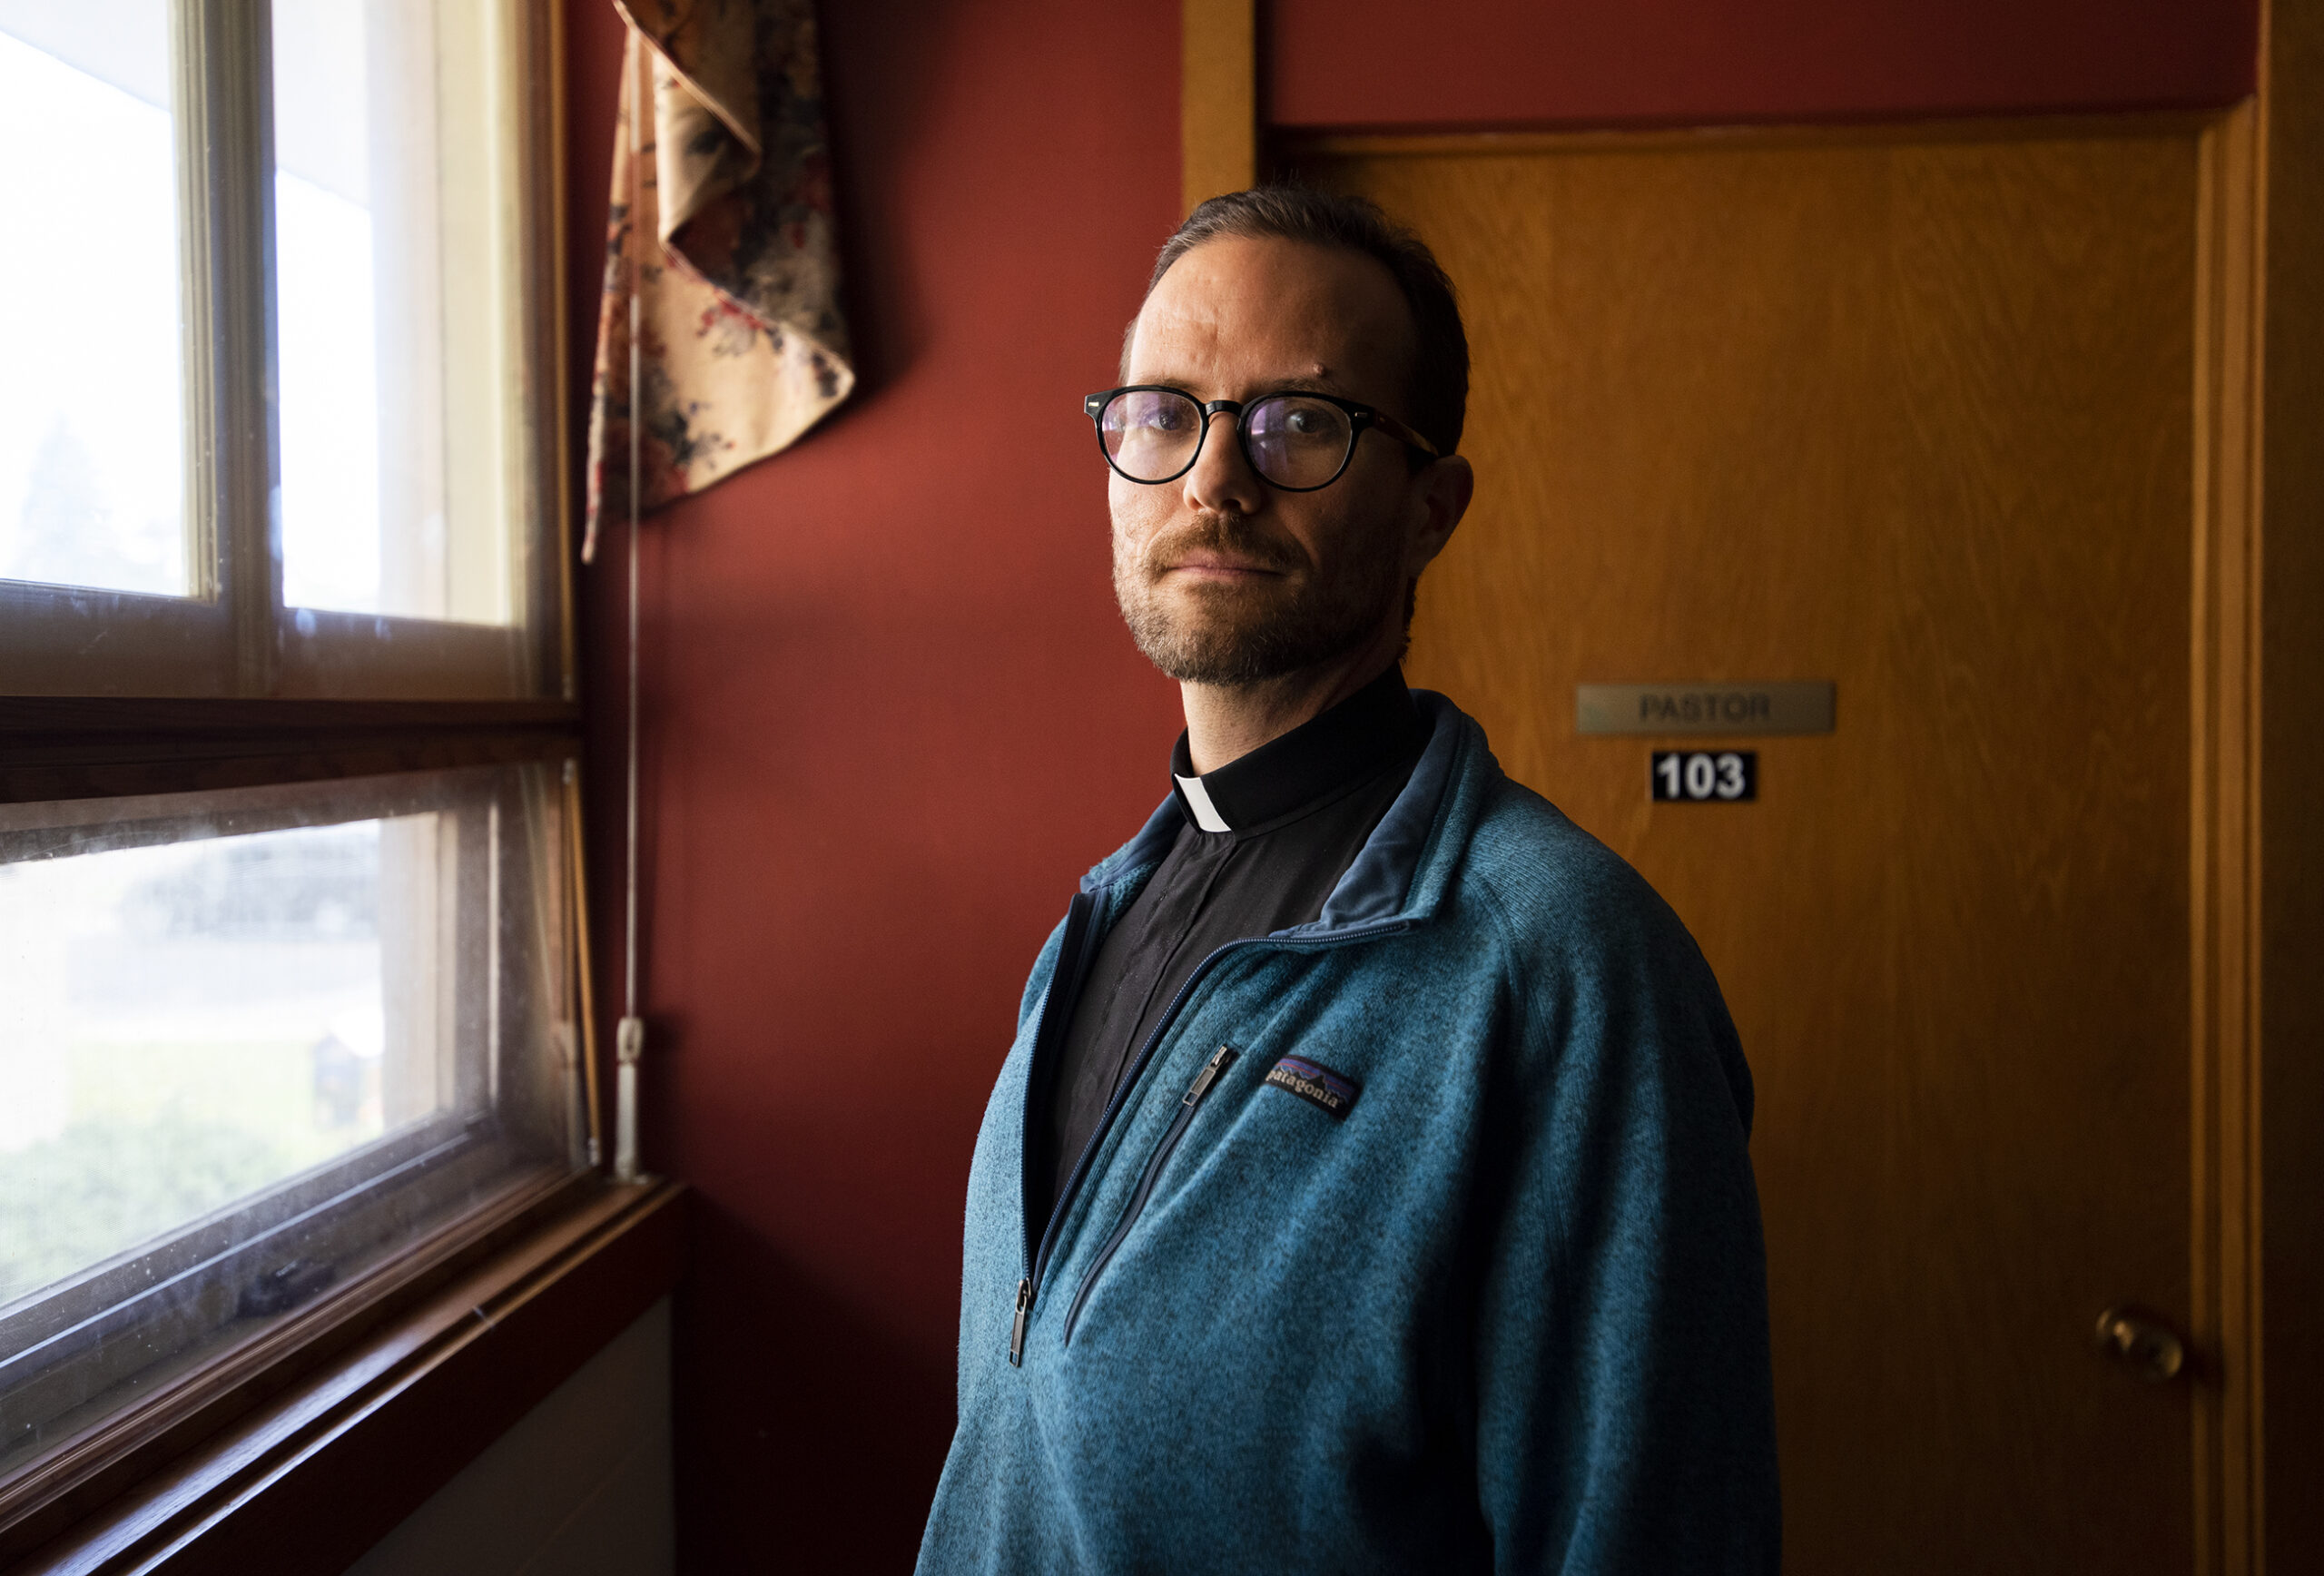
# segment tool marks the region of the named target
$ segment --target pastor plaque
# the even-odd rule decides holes
[[[1577,685],[1577,728],[1582,734],[1635,734],[1678,735],[1713,734],[1764,735],[1830,733],[1835,726],[1837,685],[1834,681],[1776,681],[1753,683],[1590,684]]]

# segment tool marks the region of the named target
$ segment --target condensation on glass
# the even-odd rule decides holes
[[[288,606],[500,625],[516,617],[526,481],[516,143],[505,84],[515,32],[507,5],[483,0],[379,5],[376,0],[273,0],[271,20],[275,296],[279,347],[279,463],[284,600]]]
[[[180,597],[197,590],[187,518],[182,343],[183,328],[176,140],[172,106],[171,29],[166,0],[0,0],[0,145],[10,149],[7,237],[0,254],[0,578]]]
[[[557,1176],[585,1163],[584,1108],[577,1091],[561,795],[551,766],[484,768],[214,794],[0,808],[0,1473],[382,1261],[423,1231],[533,1173]]]

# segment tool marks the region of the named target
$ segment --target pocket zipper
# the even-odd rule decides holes
[[[1216,962],[1238,950],[1265,944],[1285,951],[1316,951],[1412,931],[1414,921],[1399,918],[1362,922],[1333,933],[1311,936],[1283,932],[1225,942],[1202,960],[1181,986],[1113,1094],[1053,1205],[1050,1216],[1037,1243],[1024,1199],[1031,1189],[1032,1148],[1023,1145],[1019,1200],[1024,1260],[1012,1320],[1009,1363],[1020,1367],[1029,1317],[1053,1241],[1064,1216],[1114,1118],[1145,1073],[1147,1064],[1184,1004]],[[1076,934],[1076,914],[1088,924],[1089,893],[1078,893],[1068,911],[1068,941]],[[1035,1081],[1029,1075],[1026,1085],[1025,1131],[1029,1132],[1036,1118]],[[1046,1019],[1037,1033],[1034,1073],[1039,1071],[1039,1046],[1049,1041],[1052,1030]],[[1045,1015],[1058,1010],[1057,970],[1053,970]],[[1080,964],[1077,961],[1074,990],[1078,996]],[[1060,947],[1059,970],[1068,949]]]
[[[1069,1345],[1078,1317],[1099,1276],[1140,1216],[1163,1169],[1206,1095],[1237,1055],[1232,1049],[1222,1044],[1209,1059],[1182,1098],[1180,1108],[1159,1142],[1118,1226],[1099,1251],[1068,1309],[1062,1335],[1063,1344]]]

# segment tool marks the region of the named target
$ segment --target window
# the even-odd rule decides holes
[[[67,1443],[92,1463],[147,1403],[195,1396],[227,1358],[355,1316],[408,1266],[570,1187],[595,1150],[579,1002],[576,750],[563,548],[549,87],[556,79],[546,0],[0,0],[0,136],[19,152],[9,246],[0,249],[0,1525]]]
[[[71,155],[33,159],[11,224],[32,242],[0,249],[0,317],[13,370],[0,392],[0,667],[11,694],[481,698],[563,694],[560,560],[555,551],[554,321],[544,160],[540,6],[527,0],[0,0],[0,132],[18,149],[69,148]]]

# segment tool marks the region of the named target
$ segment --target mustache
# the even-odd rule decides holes
[[[1288,571],[1297,568],[1302,561],[1294,547],[1272,536],[1242,515],[1206,512],[1196,516],[1189,524],[1151,539],[1141,556],[1144,567],[1151,574],[1195,551],[1210,551],[1230,556],[1267,570]]]

